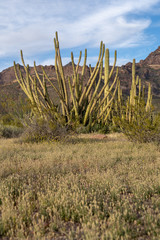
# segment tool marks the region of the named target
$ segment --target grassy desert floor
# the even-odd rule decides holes
[[[121,239],[156,240],[160,239],[160,146],[149,144],[138,144],[129,142],[120,134],[114,134],[96,138],[94,134],[90,139],[90,135],[81,135],[61,143],[55,142],[51,143],[31,144],[20,143],[13,139],[10,140],[0,139],[0,239],[37,239],[56,240],[58,239],[105,240]]]

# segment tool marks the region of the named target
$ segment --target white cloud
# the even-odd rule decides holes
[[[140,16],[142,12],[146,12],[147,17],[149,12],[160,0],[111,0],[80,0],[33,0],[1,0],[0,3],[0,57],[11,56],[19,57],[19,50],[22,49],[28,59],[29,58],[39,53],[50,51],[54,48],[53,41],[54,34],[57,29],[59,33],[60,47],[63,48],[70,48],[85,45],[85,47],[99,47],[100,40],[103,40],[109,48],[128,47],[137,45],[143,43],[144,45],[147,40],[144,30],[150,26],[151,21],[148,17],[144,18]]]

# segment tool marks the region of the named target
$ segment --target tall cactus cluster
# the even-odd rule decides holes
[[[142,86],[141,79],[137,76],[136,78],[135,63],[135,59],[133,59],[132,70],[132,80],[130,93],[127,99],[122,101],[122,106],[121,110],[122,113],[118,115],[118,114],[113,117],[113,118],[116,123],[116,124],[127,137],[130,140],[143,143],[145,142],[156,141],[159,139],[160,123],[160,119],[158,115],[153,112],[152,99],[151,90],[151,86],[149,82],[148,89],[148,93],[146,96],[145,91],[145,85]]]
[[[135,107],[138,112],[140,113],[141,109],[139,107],[141,102],[143,101],[145,105],[145,111],[148,112],[151,110],[152,102],[151,85],[149,82],[148,89],[148,93],[146,103],[145,102],[145,86],[144,84],[142,88],[141,78],[140,80],[139,76],[136,76],[135,69],[135,59],[133,59],[132,68],[132,82],[131,87],[130,94],[128,97],[126,107],[126,121],[127,119],[130,123],[133,119],[134,121],[134,115]]]
[[[29,69],[29,65],[26,66],[24,60],[22,50],[21,53],[21,57],[25,73],[23,74],[19,65],[14,63],[14,68],[16,77],[21,87],[29,99],[32,105],[34,114],[38,114],[42,117],[46,117],[47,114],[54,117],[59,121],[63,121],[68,124],[74,122],[82,124],[85,126],[89,124],[93,125],[97,122],[103,122],[105,124],[111,113],[112,105],[117,94],[120,90],[120,85],[118,75],[118,68],[116,69],[116,73],[114,74],[115,64],[116,66],[117,54],[115,50],[115,55],[113,67],[109,69],[109,50],[105,49],[105,45],[101,41],[98,60],[94,68],[90,68],[90,75],[85,84],[84,80],[87,57],[87,50],[85,50],[84,63],[80,74],[79,71],[79,67],[81,60],[82,52],[80,52],[78,63],[79,64],[75,65],[73,53],[71,53],[71,57],[73,72],[72,76],[66,76],[63,69],[57,31],[54,39],[55,53],[55,66],[57,85],[50,79],[42,66],[42,74],[39,74],[37,70],[36,64],[34,61],[34,68],[35,74],[31,76]],[[60,104],[58,107],[53,100],[49,92],[48,85],[50,85],[58,95]],[[104,83],[103,86],[99,86],[102,84],[102,79]],[[104,66],[102,65],[104,60]]]
[[[58,38],[58,33],[56,32],[54,40],[55,54],[55,60],[56,84],[47,74],[41,65],[41,73],[38,72],[35,61],[34,64],[34,75],[31,75],[29,69],[29,65],[25,65],[22,50],[21,53],[21,57],[24,71],[22,73],[22,68],[14,62],[14,68],[16,77],[21,87],[31,102],[34,114],[38,115],[43,118],[47,118],[48,115],[63,124],[82,124],[85,126],[89,125],[93,127],[96,124],[106,125],[109,121],[115,126],[115,116],[124,119],[130,123],[135,119],[135,109],[141,115],[140,103],[144,102],[145,106],[145,111],[148,112],[151,110],[152,103],[151,86],[149,83],[147,100],[145,104],[145,86],[142,87],[141,79],[136,75],[135,66],[135,59],[133,59],[132,70],[132,81],[130,93],[124,107],[124,101],[118,75],[118,68],[116,68],[117,54],[115,50],[114,63],[111,69],[110,67],[109,60],[109,49],[105,49],[105,45],[101,41],[98,60],[94,68],[89,67],[90,73],[89,77],[86,82],[85,76],[87,56],[87,50],[85,49],[84,61],[82,67],[80,67],[82,52],[80,52],[77,65],[75,64],[73,52],[71,52],[71,59],[73,72],[71,76],[67,76],[64,72],[64,69],[62,63]],[[57,94],[59,101],[59,105],[55,102],[51,96],[52,91]]]

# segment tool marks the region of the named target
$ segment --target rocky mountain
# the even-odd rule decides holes
[[[154,98],[160,98],[160,47],[158,47],[154,52],[150,53],[148,57],[144,60],[142,60],[138,63],[136,63],[136,74],[142,79],[142,83],[146,85],[150,82],[152,86],[153,99]],[[1,89],[9,91],[13,91],[13,90],[18,93],[21,90],[16,80],[13,67],[9,67],[11,68],[6,69],[1,72],[0,73],[0,92],[1,94]],[[119,69],[119,77],[121,82],[121,86],[123,90],[123,93],[127,94],[129,91],[131,85],[132,71],[132,63],[130,62],[125,65],[122,65]],[[52,66],[44,66],[44,68],[48,75],[52,80],[56,82],[56,78],[55,67],[51,65]],[[73,72],[71,63],[70,63],[64,66],[64,74],[70,76]],[[89,76],[90,72],[88,67],[86,67],[85,73],[85,82]],[[30,72],[33,76],[34,74],[34,68],[30,66]],[[42,74],[41,66],[37,66],[37,71]],[[21,65],[22,72],[24,71],[22,66]],[[79,67],[79,71],[81,72],[81,67]]]
[[[153,68],[158,68],[156,69],[160,68],[160,46],[159,46],[156,51],[150,53],[148,57],[144,60],[142,60],[139,62],[143,65],[147,65]]]

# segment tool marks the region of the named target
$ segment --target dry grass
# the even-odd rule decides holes
[[[0,172],[0,239],[44,239],[48,240],[53,239],[80,239],[84,240],[137,239],[142,240],[152,239],[156,240],[160,239],[160,150],[158,146],[151,144],[134,144],[125,140],[122,135],[109,135],[103,139],[89,138],[81,136],[79,137],[74,137],[66,142],[60,143],[24,144],[16,143],[15,140],[0,140],[0,161],[1,165]]]

